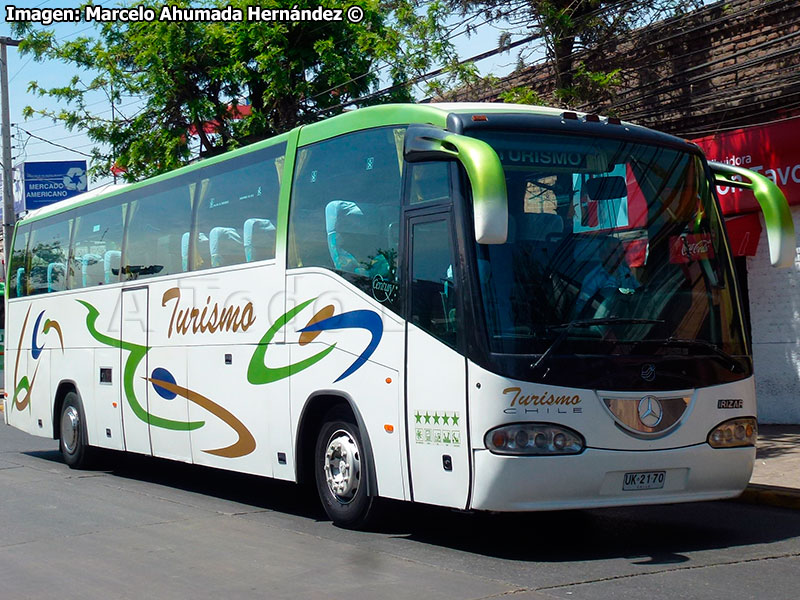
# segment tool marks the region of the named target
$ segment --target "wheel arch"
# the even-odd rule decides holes
[[[314,454],[317,437],[323,425],[325,415],[334,407],[341,406],[350,411],[358,427],[364,449],[369,458],[367,462],[367,493],[371,496],[378,496],[378,489],[375,462],[370,437],[363,418],[352,397],[347,393],[340,390],[320,390],[310,395],[305,402],[299,419],[295,447],[295,458],[296,479],[299,484],[314,481]]]

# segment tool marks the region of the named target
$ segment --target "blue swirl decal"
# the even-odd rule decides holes
[[[44,311],[42,311],[37,318],[34,326],[32,338],[32,356],[34,360],[38,359],[43,349],[44,345],[38,346],[37,341],[37,335],[39,330],[39,326],[44,315]]]
[[[333,316],[309,325],[299,331],[300,333],[309,332],[318,332],[339,329],[364,329],[370,332],[372,337],[370,342],[362,353],[335,381],[335,383],[349,376],[362,366],[374,352],[380,342],[383,332],[383,326],[381,318],[377,313],[367,310],[357,310]]]

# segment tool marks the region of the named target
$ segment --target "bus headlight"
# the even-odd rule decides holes
[[[726,421],[715,427],[709,434],[707,440],[708,444],[714,448],[722,448],[752,446],[756,446],[757,432],[757,422],[755,418],[746,417],[748,418],[737,418]]]
[[[578,454],[583,451],[585,444],[583,437],[571,429],[558,425],[546,423],[517,423],[519,424],[506,425],[489,430],[484,437],[485,446],[493,453],[512,455],[561,455]]]

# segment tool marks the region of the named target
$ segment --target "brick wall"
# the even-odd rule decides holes
[[[611,113],[633,122],[685,137],[695,137],[727,128],[759,123],[800,113],[800,3],[795,0],[732,0],[714,3],[688,15],[667,20],[634,33],[628,40],[616,40],[609,48],[602,48],[585,58],[591,70],[608,70],[620,68],[623,85],[604,101],[574,108],[607,114]],[[454,96],[457,100],[495,101],[502,90],[521,85],[530,86],[546,96],[551,90],[553,79],[548,67],[536,66],[510,75],[493,88],[463,90]]]

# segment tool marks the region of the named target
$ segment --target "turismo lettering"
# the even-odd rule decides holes
[[[243,306],[220,306],[217,302],[213,302],[209,295],[202,310],[193,306],[180,308],[181,291],[177,286],[167,290],[162,297],[162,307],[166,307],[168,302],[175,301],[168,330],[168,339],[174,332],[181,335],[202,333],[214,333],[222,331],[247,331],[254,323],[256,319],[252,303],[248,302]]]
[[[581,167],[585,166],[585,155],[575,152],[540,151],[506,150],[498,150],[498,156],[504,164],[513,163],[531,165],[556,166]]]
[[[581,402],[580,396],[576,395],[565,395],[557,396],[546,391],[540,395],[530,394],[523,394],[521,388],[516,386],[503,389],[503,395],[512,396],[509,406],[503,411],[507,414],[517,414],[518,412],[531,413],[538,413],[542,410],[547,413],[552,411],[563,415],[568,412],[567,407],[571,407],[573,413],[581,413],[582,409],[578,406]]]

